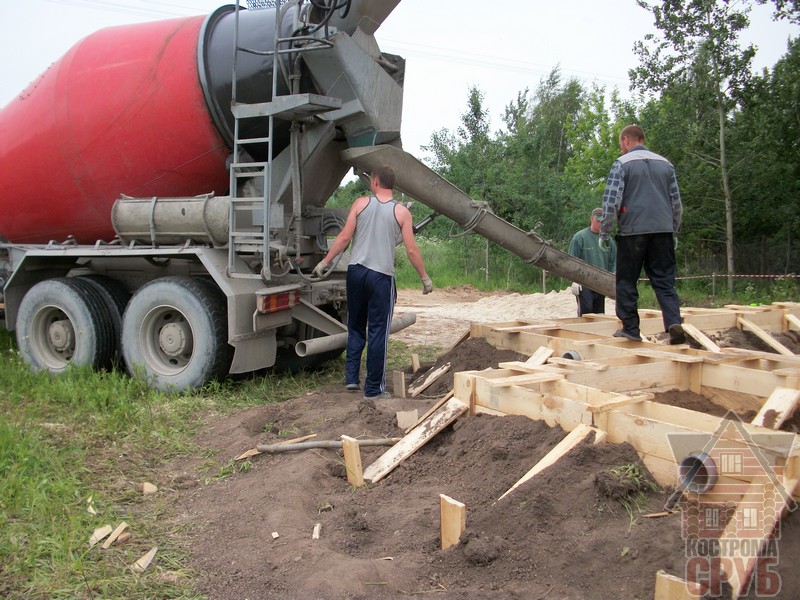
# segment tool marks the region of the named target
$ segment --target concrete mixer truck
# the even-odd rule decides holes
[[[342,227],[346,214],[325,205],[350,168],[365,174],[381,163],[395,166],[400,189],[466,228],[488,237],[533,264],[613,296],[613,278],[494,216],[486,204],[475,202],[401,149],[400,135],[405,61],[380,51],[374,33],[400,0],[259,0],[267,7],[241,7],[238,1],[205,17],[176,19],[103,29],[83,39],[0,112],[0,264],[6,329],[15,332],[20,354],[33,369],[60,373],[73,364],[103,369],[119,363],[157,389],[190,389],[216,378],[278,366],[292,368],[317,363],[340,353],[346,338],[345,261],[322,280],[309,275],[327,249],[327,239]],[[393,320],[393,331],[413,323],[414,314]]]

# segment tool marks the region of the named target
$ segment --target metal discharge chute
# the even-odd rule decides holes
[[[366,172],[382,165],[390,165],[395,171],[397,188],[449,218],[465,229],[470,229],[515,254],[525,261],[557,275],[586,286],[610,298],[615,297],[615,276],[607,271],[593,266],[554,247],[533,232],[526,232],[490,212],[483,203],[478,203],[407,152],[391,146],[376,146],[367,148],[354,148],[343,151],[343,160]]]

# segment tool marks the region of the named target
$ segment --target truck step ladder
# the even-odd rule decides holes
[[[236,0],[235,9],[233,73],[231,96],[231,108],[234,119],[233,159],[230,165],[230,202],[228,258],[228,275],[232,277],[260,279],[268,282],[272,277],[270,266],[270,229],[283,229],[284,223],[271,224],[271,210],[273,198],[274,119],[294,121],[341,108],[341,99],[308,93],[298,94],[280,94],[278,84],[280,55],[330,47],[326,42],[316,46],[281,50],[282,45],[290,44],[296,38],[280,38],[281,0],[269,2],[274,8],[276,18],[273,51],[257,52],[239,45],[239,26],[240,0]],[[273,56],[271,101],[251,104],[237,102],[237,59],[240,53],[255,53],[261,56]],[[244,136],[242,124],[246,119],[267,119],[267,135],[252,137]],[[262,266],[260,273],[253,273],[239,258],[241,254],[260,255]],[[266,145],[266,160],[254,160],[248,150],[253,145]],[[292,169],[299,169],[299,165],[292,164]],[[252,185],[244,186],[245,181],[250,181]]]

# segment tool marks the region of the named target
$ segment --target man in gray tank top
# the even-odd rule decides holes
[[[604,192],[602,206],[603,210],[599,238],[600,249],[609,250],[611,228],[618,221],[616,287],[616,313],[623,326],[613,335],[641,342],[637,282],[643,268],[649,279],[661,309],[664,327],[672,344],[685,342],[685,334],[681,326],[680,303],[675,284],[677,235],[681,226],[682,204],[674,167],[667,159],[646,149],[644,131],[638,125],[628,125],[621,131],[619,140],[621,156],[613,163]]]
[[[351,208],[344,226],[333,242],[326,256],[313,270],[314,276],[323,277],[328,266],[353,240],[347,274],[348,328],[346,356],[346,388],[351,391],[359,390],[361,356],[366,345],[367,350],[366,373],[363,390],[365,401],[390,398],[391,394],[384,389],[389,332],[396,295],[394,273],[396,248],[400,241],[404,244],[408,258],[422,280],[424,294],[430,293],[434,287],[425,269],[421,253],[414,236],[412,217],[408,209],[393,199],[395,175],[391,167],[383,166],[374,170],[370,178],[371,195],[357,198]]]

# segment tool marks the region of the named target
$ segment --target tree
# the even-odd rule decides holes
[[[750,79],[750,65],[756,49],[751,45],[742,50],[738,44],[738,36],[749,24],[750,5],[728,0],[691,0],[687,2],[667,0],[652,4],[644,0],[637,0],[637,4],[653,13],[656,27],[661,31],[661,39],[652,34],[645,35],[645,40],[636,43],[634,49],[640,60],[640,66],[630,70],[631,88],[643,91],[669,93],[674,90],[684,93],[693,88],[713,91],[711,101],[716,117],[714,153],[698,150],[696,159],[715,166],[725,209],[725,237],[728,275],[735,274],[734,251],[733,194],[730,182],[730,169],[728,159],[728,127],[731,116]],[[709,138],[704,121],[698,119],[697,124],[701,136]],[[733,278],[728,279],[729,292],[733,292]]]

